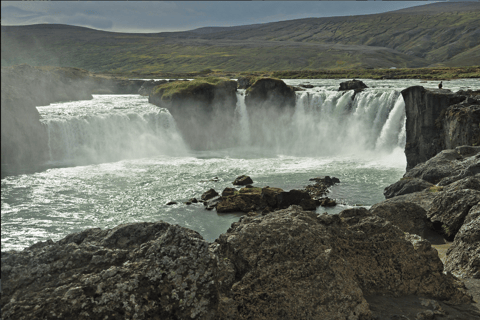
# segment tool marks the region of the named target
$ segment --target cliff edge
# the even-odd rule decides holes
[[[480,145],[480,96],[478,91],[460,91],[456,93],[445,89],[427,89],[421,86],[414,86],[406,89],[401,92],[405,102],[406,118],[406,141],[405,152],[407,160],[407,171],[433,157],[441,151],[447,149],[452,149],[464,145]]]

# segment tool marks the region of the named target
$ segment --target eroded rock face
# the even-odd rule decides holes
[[[236,95],[237,81],[224,80],[214,84],[198,79],[195,84],[187,88],[181,89],[169,96],[164,97],[165,89],[164,87],[171,84],[165,84],[155,87],[155,89],[149,96],[149,102],[159,107],[168,109],[171,114],[174,118],[177,126],[185,141],[192,149],[201,150],[217,149],[231,146],[234,139],[232,129],[237,99]]]
[[[447,257],[445,263],[445,270],[451,272],[460,277],[464,277],[480,279],[480,216],[476,214],[476,217],[463,225],[456,236],[452,245],[447,252]]]
[[[219,310],[221,318],[232,319],[262,318],[293,319],[345,319],[366,319],[372,314],[363,296],[376,294],[399,295],[417,294],[459,302],[466,302],[470,300],[456,287],[454,278],[443,274],[443,265],[429,243],[416,236],[405,234],[393,225],[378,217],[370,216],[366,210],[359,210],[366,214],[354,221],[355,212],[350,212],[344,216],[322,215],[303,211],[296,206],[260,217],[244,219],[240,222],[233,224],[231,229],[217,240],[217,252],[226,262],[221,268],[235,271],[235,278],[229,278],[230,290],[221,291]]]
[[[454,93],[449,90],[426,89],[421,86],[414,86],[401,91],[405,102],[406,118],[406,129],[407,133],[405,151],[407,162],[407,171],[419,164],[433,157],[442,150],[454,148],[463,145],[479,145],[480,129],[478,125],[480,117],[480,99],[476,96],[472,96],[463,92]]]
[[[471,302],[453,276],[442,274],[443,265],[429,243],[414,235],[406,234],[393,225],[363,209],[352,209],[337,215],[320,215],[293,207],[253,218],[247,217],[236,223],[213,243],[205,242],[197,232],[162,222],[125,224],[109,230],[91,229],[72,234],[57,242],[38,243],[20,252],[13,251],[2,253],[2,319],[30,319],[47,317],[51,319],[103,319],[107,318],[164,319],[244,319],[255,318],[278,319],[367,319],[372,315],[365,295],[396,296],[413,295],[424,296],[457,304]]]
[[[37,244],[21,252],[2,253],[2,319],[28,319],[48,317],[52,319],[103,319],[107,318],[166,319],[213,319],[218,302],[215,283],[216,267],[216,257],[209,250],[209,245],[197,232],[162,222],[140,223],[121,225],[111,230],[90,229],[71,235],[56,243]]]

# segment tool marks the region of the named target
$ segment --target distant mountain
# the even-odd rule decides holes
[[[309,18],[261,24],[230,27],[206,27],[189,31],[148,34],[134,34],[99,31],[87,28],[63,25],[1,26],[1,62],[3,66],[25,63],[33,65],[50,65],[85,68],[91,71],[114,72],[189,72],[207,69],[231,71],[313,70],[318,69],[459,66],[480,65],[480,2],[443,3],[430,4],[381,14],[322,18]]]

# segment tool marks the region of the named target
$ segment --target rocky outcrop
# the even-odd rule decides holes
[[[414,295],[456,304],[469,303],[470,298],[452,275],[443,274],[443,265],[429,243],[414,235],[406,234],[393,225],[365,210],[349,210],[336,215],[318,215],[294,206],[265,216],[247,217],[236,223],[213,243],[205,242],[197,232],[162,222],[125,224],[109,230],[91,229],[72,234],[57,242],[38,243],[20,252],[12,251],[2,253],[2,289],[1,302],[3,319],[67,318],[82,319],[128,318],[141,319],[246,319],[255,318],[278,319],[367,319],[372,317],[372,311],[366,297],[398,297]]]
[[[201,150],[222,148],[230,145],[234,138],[230,133],[233,123],[235,110],[237,99],[236,94],[237,82],[226,79],[216,78],[199,78],[192,81],[177,81],[163,84],[154,88],[152,92],[149,96],[149,102],[163,108],[168,109],[172,116],[175,118],[176,124],[182,135],[185,141],[192,149]]]
[[[269,108],[274,108],[278,111],[284,109],[293,109],[295,106],[296,97],[294,89],[290,86],[286,85],[282,80],[271,78],[263,78],[256,80],[246,92],[245,103],[249,111],[253,110]]]
[[[476,146],[462,146],[454,149],[444,150],[439,153],[427,161],[418,165],[407,172],[404,176],[404,178],[418,178],[434,184],[444,186],[464,178],[480,173],[480,147]]]
[[[414,86],[401,91],[405,102],[406,118],[406,129],[407,133],[405,151],[407,162],[407,171],[419,164],[426,161],[445,149],[451,149],[463,145],[480,145],[480,100],[477,96],[460,92],[456,94],[449,90],[433,89],[426,89],[421,86]]]
[[[340,83],[340,87],[339,87],[338,91],[343,91],[354,90],[354,94],[352,96],[352,100],[354,100],[356,94],[363,91],[365,89],[369,87],[362,82],[362,81],[353,79],[355,80],[351,80],[344,82]]]
[[[284,191],[279,188],[263,187],[265,188],[250,187],[246,187],[222,197],[216,207],[217,212],[221,213],[238,212],[242,212],[246,213],[253,212],[260,212],[267,213],[272,211],[286,208],[292,205],[299,205],[305,210],[316,210],[316,203],[305,190],[296,190]]]
[[[412,203],[420,206],[427,212],[427,216],[431,226],[448,240],[453,240],[456,234],[463,224],[470,209],[480,201],[480,147],[470,146],[461,146],[454,149],[444,150],[424,163],[419,164],[407,172],[401,180],[386,188],[384,194],[389,200],[381,203],[394,202]]]
[[[353,90],[362,90],[366,88],[368,88],[369,87],[362,82],[362,81],[353,79],[355,80],[351,80],[340,83],[340,87],[339,87],[338,91]]]
[[[480,216],[477,215],[474,219],[470,220],[462,226],[455,238],[455,240],[447,252],[447,257],[445,261],[445,270],[451,272],[457,276],[462,277],[473,278],[480,279]]]
[[[255,77],[249,76],[245,77],[243,76],[239,76],[237,80],[239,89],[248,89],[255,81]]]

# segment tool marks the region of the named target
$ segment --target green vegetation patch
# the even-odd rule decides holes
[[[431,193],[443,191],[443,186],[434,186],[430,187],[427,191],[428,192],[433,192]]]

